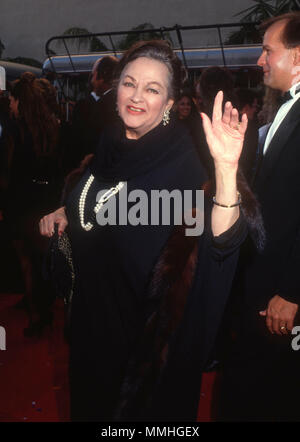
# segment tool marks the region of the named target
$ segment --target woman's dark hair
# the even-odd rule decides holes
[[[52,153],[56,146],[58,137],[58,121],[47,103],[44,96],[44,92],[39,83],[38,79],[31,76],[23,75],[19,79],[14,81],[11,86],[10,94],[19,101],[18,108],[18,121],[22,137],[24,138],[25,132],[25,126],[31,134],[35,151],[37,155],[44,154],[48,154]]]
[[[183,89],[180,93],[178,97],[177,101],[181,100],[183,97],[187,97],[188,98],[192,101],[193,97],[191,91],[187,89]]]
[[[163,40],[151,40],[149,41],[140,41],[131,46],[123,55],[117,66],[116,73],[116,82],[118,83],[122,72],[127,64],[141,57],[143,57],[159,61],[165,65],[169,71],[170,77],[168,92],[169,98],[177,100],[181,92],[183,85],[187,78],[187,73],[181,62],[172,49],[169,43]]]
[[[240,112],[246,105],[252,106],[255,99],[259,100],[260,98],[259,94],[254,90],[253,89],[245,88],[238,88],[234,90],[238,99],[239,107]]]
[[[38,83],[41,88],[45,101],[49,108],[53,113],[54,115],[59,116],[59,106],[57,102],[57,91],[50,81],[45,78],[38,78],[37,81]]]
[[[266,20],[261,24],[260,29],[261,31],[265,32],[269,27],[278,22],[284,21],[285,25],[281,35],[281,40],[285,47],[289,49],[294,48],[300,45],[300,11],[294,11],[282,15],[276,16]]]
[[[224,94],[223,105],[228,101],[231,101],[234,107],[238,107],[238,101],[234,89],[234,80],[231,73],[227,68],[215,66],[207,68],[202,72],[200,79],[200,90],[204,108],[204,111],[210,115],[212,114],[212,111],[215,97],[218,91],[222,90]]]

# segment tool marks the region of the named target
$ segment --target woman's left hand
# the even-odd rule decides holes
[[[223,115],[222,112],[223,92],[219,91],[215,98],[213,111],[212,122],[206,114],[202,113],[201,114],[203,121],[203,126],[210,152],[214,160],[216,166],[221,165],[225,167],[237,167],[239,158],[242,150],[245,132],[246,132],[248,120],[246,114],[243,114],[241,122],[239,119],[239,114],[237,109],[234,109],[230,102],[226,102]]]

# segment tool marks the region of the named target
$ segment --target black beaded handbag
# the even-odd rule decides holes
[[[72,254],[72,250],[70,241],[67,232],[65,231],[59,236],[56,228],[53,236],[50,241],[45,263],[44,270],[45,279],[50,282],[55,292],[56,296],[63,299],[65,304],[69,307],[72,301],[73,293],[74,292],[75,276]]]

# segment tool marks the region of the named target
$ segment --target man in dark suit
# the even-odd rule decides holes
[[[282,103],[266,135],[254,183],[254,189],[261,206],[266,235],[265,247],[261,253],[255,248],[249,238],[242,250],[231,303],[226,321],[231,333],[230,345],[226,349],[222,372],[223,378],[221,391],[219,420],[246,421],[300,421],[300,351],[293,350],[292,341],[295,337],[291,332],[295,326],[300,324],[299,317],[300,291],[300,11],[276,17],[263,24],[264,36],[262,53],[257,64],[263,68],[265,85],[281,91],[283,96]]]
[[[118,62],[117,58],[110,56],[105,56],[95,62],[92,70],[90,79],[91,91],[87,98],[78,101],[74,107],[70,131],[70,135],[67,163],[68,161],[68,169],[78,167],[80,162],[87,155],[95,152],[101,132],[109,125],[118,119],[118,115],[116,109],[116,104],[114,91],[112,87],[114,72]]]

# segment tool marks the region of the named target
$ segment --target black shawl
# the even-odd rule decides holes
[[[238,185],[243,201],[240,218],[228,231],[216,238],[211,237],[209,215],[206,221],[206,232],[200,237],[187,237],[184,233],[184,226],[176,227],[161,254],[153,272],[147,295],[144,331],[128,366],[128,372],[123,384],[118,408],[115,416],[115,420],[170,421],[196,421],[201,382],[201,374],[209,363],[214,351],[214,346],[232,284],[239,254],[239,248],[249,231],[257,248],[261,250],[264,244],[264,230],[258,205],[243,176],[239,174]],[[211,197],[212,185],[207,183],[205,187],[207,196]]]
[[[160,166],[160,164],[168,162],[168,159],[172,159],[178,152],[178,146],[180,142],[184,148],[184,142],[187,149],[190,149],[191,141],[187,136],[187,132],[175,120],[171,120],[169,124],[165,126],[161,123],[153,129],[137,140],[126,138],[125,130],[124,126],[121,122],[109,127],[102,135],[98,147],[95,157],[91,165],[91,172],[96,176],[99,181],[127,181],[138,176],[144,175]]]

